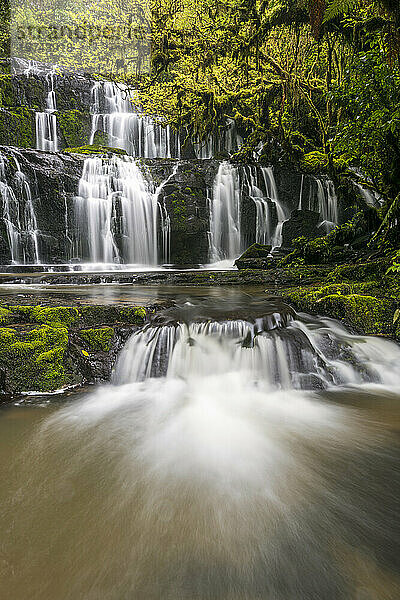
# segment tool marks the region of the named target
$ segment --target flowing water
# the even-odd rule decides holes
[[[55,78],[55,71],[51,71],[46,75],[46,79],[48,86],[48,93],[46,99],[46,108],[44,112],[36,112],[35,116],[36,128],[36,145],[37,149],[49,152],[58,152],[57,111],[56,97],[54,88]]]
[[[193,296],[189,294],[180,306],[167,309],[143,330],[135,332],[120,355],[111,384],[97,388],[66,404],[6,409],[0,414],[0,462],[4,483],[0,495],[1,530],[0,563],[0,597],[16,600],[132,600],[398,600],[400,589],[398,502],[400,487],[397,467],[399,456],[399,346],[387,340],[352,335],[334,321],[297,315],[277,299],[250,299],[243,290],[220,302],[212,298]]]
[[[210,258],[212,262],[221,261],[227,259],[234,259],[238,257],[244,249],[241,231],[241,196],[239,168],[225,161],[220,164],[217,175],[214,182],[212,197],[210,201]]]
[[[12,264],[25,264],[29,263],[40,264],[39,233],[33,201],[31,185],[28,178],[22,170],[18,158],[18,151],[16,149],[12,155],[13,169],[9,159],[0,153],[0,198],[2,202],[2,217],[10,251]]]
[[[154,193],[134,160],[128,157],[114,157],[105,159],[100,157],[85,159],[82,175],[79,184],[78,195],[75,199],[75,215],[76,239],[74,245],[74,256],[93,263],[120,263],[150,265],[156,265],[158,261],[157,231],[159,214],[158,190]],[[166,218],[162,212],[162,224]]]
[[[103,132],[107,135],[107,142],[109,146],[126,150],[130,156],[152,158],[156,157],[165,158],[179,158],[180,150],[178,136],[169,126],[154,118],[145,114],[139,107],[134,91],[123,85],[110,82],[96,82],[92,90],[92,129],[89,143],[94,144],[96,134]]]

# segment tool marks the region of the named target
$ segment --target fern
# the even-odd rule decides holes
[[[324,18],[324,22],[327,22],[335,18],[344,13],[350,12],[357,4],[357,0],[330,0],[330,1],[326,9]]]

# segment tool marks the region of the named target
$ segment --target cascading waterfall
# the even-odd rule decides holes
[[[234,119],[227,119],[226,126],[202,142],[193,144],[196,155],[199,159],[209,159],[221,153],[226,153],[230,156],[239,150],[243,143],[243,139],[238,132],[236,126]]]
[[[28,179],[22,171],[17,157],[13,154],[13,159],[16,169],[11,180],[7,174],[7,168],[9,164],[9,159],[0,154],[0,192],[2,204],[2,214],[9,245],[12,264],[40,264],[39,243],[39,234],[33,202],[31,187]]]
[[[384,200],[380,194],[374,190],[373,190],[358,183],[354,183],[354,184],[359,192],[366,205],[375,208],[382,206]]]
[[[214,183],[212,195],[210,202],[210,256],[211,262],[216,262],[228,259],[234,259],[238,257],[243,250],[243,245],[241,231],[241,196],[239,172],[238,168],[225,161],[220,164]]]
[[[399,550],[395,518],[398,507],[399,480],[396,469],[400,450],[393,426],[398,396],[400,347],[385,339],[354,336],[333,321],[292,318],[273,310],[268,316],[247,319],[168,322],[133,333],[119,358],[112,385],[104,386],[38,420],[27,449],[12,468],[12,485],[1,503],[8,534],[2,537],[4,554],[12,559],[14,597],[19,600],[26,598],[128,598],[201,600],[270,600],[348,600],[359,596],[360,582],[374,600],[395,600]],[[0,593],[5,592],[10,579],[1,578]]]
[[[78,195],[75,199],[75,232],[74,255],[91,263],[116,263],[154,265],[158,263],[157,238],[157,224],[158,202],[157,195],[151,192],[149,185],[133,158],[115,156],[109,159],[99,157],[85,159],[82,176],[79,183]]]
[[[46,108],[44,112],[36,112],[35,116],[36,124],[36,147],[37,149],[49,152],[58,152],[57,121],[57,110],[56,97],[54,88],[55,76],[55,71],[53,70],[46,74],[46,79],[49,89],[46,100]]]
[[[393,368],[400,355],[400,349],[393,343],[377,338],[364,338],[349,334],[344,327],[329,319],[321,321],[300,321],[279,313],[274,313],[268,316],[250,321],[243,320],[192,322],[188,325],[183,323],[153,327],[149,326],[133,335],[119,357],[114,374],[114,382],[119,384],[145,380],[151,377],[184,378],[212,377],[229,373],[241,373],[249,381],[255,381],[269,390],[286,389],[308,390],[315,389],[328,389],[334,386],[367,383],[385,383],[391,385],[399,385],[400,377]],[[348,356],[342,357],[344,346]]]
[[[165,126],[153,118],[142,113],[138,107],[138,100],[132,97],[132,91],[126,86],[109,82],[96,82],[92,90],[92,129],[89,143],[94,144],[96,133],[103,132],[108,136],[108,144],[113,147],[124,149],[130,156],[149,158],[159,157],[164,158],[179,157],[179,147],[177,135],[171,129],[169,125]]]
[[[279,199],[278,192],[274,176],[272,167],[262,167],[261,170],[264,180],[264,184],[266,189],[267,195],[275,206],[277,215],[277,224],[271,240],[272,245],[275,247],[281,246],[282,242],[282,227],[284,222],[288,219],[290,215],[288,210],[285,206]]]
[[[171,230],[171,221],[164,201],[160,199],[161,193],[164,188],[174,177],[177,173],[179,168],[179,162],[177,162],[174,167],[172,172],[155,190],[154,194],[158,207],[160,220],[162,255],[162,262],[166,264],[170,263]]]
[[[274,183],[272,170],[265,173],[266,168],[262,167],[261,170],[266,189],[266,196],[262,190],[258,181],[259,170],[257,166],[253,165],[244,167],[244,177],[248,195],[253,201],[256,207],[256,242],[265,245],[270,243],[272,238],[271,225],[272,218],[271,211],[271,206],[268,200],[272,200],[271,196],[276,190]],[[271,183],[270,188],[266,186]]]
[[[313,210],[320,213],[320,227],[327,233],[339,224],[338,207],[338,201],[334,183],[326,177],[312,178],[308,180],[308,195],[306,192],[306,179],[303,173],[301,180],[300,198],[298,206],[299,210],[304,209]]]

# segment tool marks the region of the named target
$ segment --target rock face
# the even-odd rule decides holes
[[[157,175],[163,167],[167,166],[171,167],[171,163],[176,162],[168,178],[164,170],[164,183],[159,195],[160,202],[164,205],[170,220],[170,263],[184,265],[195,265],[209,262],[209,245],[208,234],[210,227],[208,199],[218,167],[218,162],[211,160],[171,161],[148,159],[143,161],[149,169],[153,179],[157,179]]]
[[[27,209],[27,195],[26,188],[21,188],[21,174],[22,172],[28,185],[37,226],[39,251],[42,262],[47,263],[67,262],[70,254],[70,239],[69,232],[72,226],[72,212],[73,197],[77,194],[79,178],[82,170],[83,158],[78,156],[48,153],[27,149],[19,149],[8,147],[0,147],[0,153],[4,166],[4,176],[3,185],[8,186],[5,192],[19,207],[19,218],[12,203],[11,210],[14,222],[23,220],[23,214]],[[10,246],[5,222],[3,219],[0,223],[0,264],[9,264],[11,259]],[[33,250],[26,244],[27,250],[26,262],[32,262],[34,257],[28,253]],[[2,207],[4,213],[6,197],[2,194]]]
[[[270,254],[272,247],[271,245],[263,245],[255,243],[246,250],[235,262],[235,264],[239,270],[244,269],[267,269],[273,266],[274,260]]]
[[[28,149],[20,149],[2,146],[0,151],[4,164],[4,181],[19,205],[19,213],[26,209],[26,199],[21,191],[19,172],[23,172],[29,185],[32,196],[32,203],[37,226],[40,261],[45,264],[68,263],[73,257],[72,241],[75,236],[75,224],[74,198],[77,194],[79,181],[86,156],[81,154],[59,153],[49,153]],[[209,221],[208,198],[218,166],[218,161],[208,160],[178,161],[169,159],[143,159],[138,161],[141,168],[154,192],[158,189],[158,201],[165,209],[169,219],[170,235],[170,262],[180,265],[208,263],[208,241]],[[7,265],[11,262],[10,245],[4,220],[0,219],[0,264]],[[34,262],[28,244],[26,262]],[[160,249],[162,244],[162,233],[160,228],[158,235]],[[0,211],[4,211],[4,199],[0,198]]]
[[[320,222],[320,213],[308,210],[294,210],[291,214],[290,219],[283,223],[282,231],[283,247],[290,248],[293,240],[301,236],[311,239],[322,236],[322,233],[318,226]]]

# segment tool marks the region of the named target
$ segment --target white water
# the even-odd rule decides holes
[[[220,164],[217,175],[214,182],[212,196],[210,200],[210,259],[212,263],[228,259],[235,259],[240,255],[244,248],[241,233],[241,195],[239,173],[238,168],[225,161]]]
[[[109,82],[96,82],[92,90],[92,128],[90,141],[92,145],[97,132],[104,132],[108,137],[108,145],[126,150],[129,155],[137,157],[152,158],[157,157],[164,158],[179,157],[179,148],[177,142],[177,137],[171,129],[169,125],[165,125],[140,111],[137,98],[134,97],[135,93],[126,86]]]
[[[243,139],[238,132],[234,120],[228,118],[225,127],[218,130],[218,132],[212,135],[204,141],[194,144],[194,148],[196,155],[199,159],[209,159],[221,153],[225,153],[230,156],[239,150],[243,143]]]
[[[114,382],[125,383],[144,380],[152,376],[165,376],[169,378],[205,377],[231,373],[241,373],[247,382],[256,381],[266,389],[316,389],[329,388],[336,385],[359,385],[363,383],[383,383],[391,386],[400,385],[400,374],[395,366],[400,357],[400,349],[396,344],[380,338],[353,336],[337,323],[328,319],[317,323],[289,320],[288,328],[278,312],[264,319],[256,319],[254,323],[246,321],[206,322],[150,327],[133,335],[121,354],[114,375]],[[344,348],[346,348],[345,358],[341,357]]]
[[[157,196],[153,193],[138,166],[132,158],[115,156],[108,159],[99,157],[85,159],[82,175],[79,184],[78,195],[75,199],[75,236],[74,251],[75,257],[93,263],[120,263],[154,265],[158,264],[157,237],[157,226],[158,204]]]
[[[305,189],[306,178],[302,174],[300,196],[298,208],[316,211],[320,213],[320,227],[327,234],[339,224],[338,208],[338,200],[334,184],[331,180],[326,177],[318,177],[309,179],[308,198],[306,198]]]
[[[47,73],[46,78],[49,89],[46,100],[46,108],[44,112],[36,112],[35,116],[36,124],[36,148],[43,151],[50,152],[58,152],[57,119],[57,112],[56,97],[54,88],[55,74],[54,70]]]
[[[10,251],[12,264],[40,264],[39,245],[39,234],[29,180],[22,171],[17,157],[13,154],[13,160],[15,164],[15,170],[12,175],[7,174],[7,168],[10,168],[9,160],[0,153],[0,187],[1,209]]]

